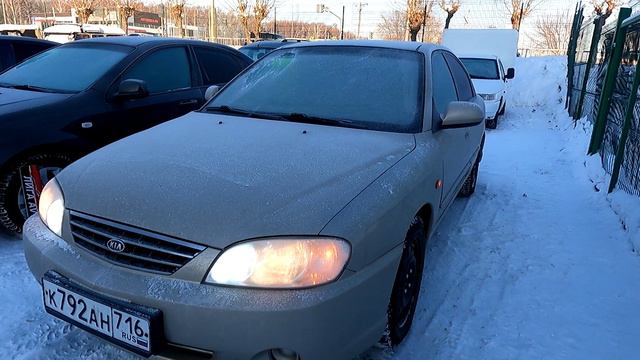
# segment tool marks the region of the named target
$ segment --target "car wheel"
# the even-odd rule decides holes
[[[404,244],[403,251],[392,292],[390,302],[388,313],[388,321],[387,342],[392,346],[398,345],[406,336],[410,329],[418,300],[421,285],[424,262],[426,239],[426,233],[423,222],[416,216],[407,234]]]
[[[11,232],[18,233],[22,232],[22,226],[26,219],[28,212],[24,197],[20,175],[20,169],[30,167],[36,169],[43,186],[62,169],[72,161],[71,157],[61,154],[38,154],[40,155],[31,156],[15,163],[6,171],[0,175],[0,224]]]
[[[474,193],[476,188],[479,169],[479,161],[476,161],[471,171],[467,177],[459,193],[459,197],[470,197]]]
[[[497,113],[496,115],[493,119],[487,120],[486,121],[486,128],[491,129],[496,129],[499,116]]]

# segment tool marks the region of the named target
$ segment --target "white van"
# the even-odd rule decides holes
[[[477,93],[482,96],[485,102],[486,120],[486,127],[496,129],[499,117],[504,114],[506,107],[506,81],[515,77],[515,59],[517,55],[518,31],[510,29],[446,29],[443,35],[443,45],[451,49],[461,60],[469,73]]]

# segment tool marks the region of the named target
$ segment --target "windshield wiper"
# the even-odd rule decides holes
[[[2,84],[0,86],[10,88],[21,90],[35,91],[38,92],[54,93],[58,91],[56,91],[51,89],[30,85],[26,84],[22,85]]]
[[[314,116],[302,113],[290,113],[288,114],[277,114],[280,118],[288,121],[312,124],[325,125],[345,127],[362,129],[366,129],[367,127],[363,125],[354,122],[350,120],[340,119],[333,119]]]
[[[265,119],[276,120],[280,118],[279,116],[265,113],[255,112],[247,110],[235,108],[225,105],[220,106],[208,107],[204,111],[211,112],[217,112],[225,114],[238,115],[254,118],[260,118]]]

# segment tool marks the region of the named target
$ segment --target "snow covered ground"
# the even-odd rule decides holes
[[[364,359],[572,359],[636,358],[640,331],[640,257],[633,250],[633,241],[640,245],[640,200],[619,192],[609,196],[605,195],[607,180],[595,158],[584,157],[588,136],[581,123],[575,128],[563,109],[565,62],[560,58],[532,58],[519,61],[508,109],[497,130],[488,132],[485,153],[476,194],[469,200],[458,199],[430,243],[421,297],[412,330],[407,340],[394,352],[385,348],[375,348],[363,355]],[[131,356],[47,315],[42,310],[40,289],[26,267],[19,240],[9,238],[0,242],[0,338],[0,359],[85,359],[126,358]]]

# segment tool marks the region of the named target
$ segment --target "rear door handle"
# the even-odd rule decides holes
[[[192,99],[190,100],[186,100],[179,102],[179,105],[183,106],[190,105],[196,105],[198,104],[198,100],[196,99]]]

